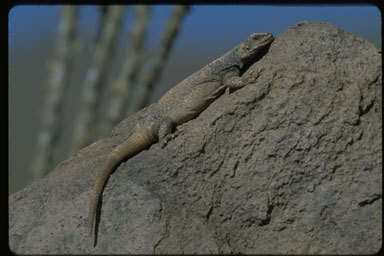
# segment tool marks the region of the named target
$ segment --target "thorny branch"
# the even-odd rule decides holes
[[[47,86],[47,94],[45,98],[44,109],[42,120],[42,127],[37,142],[37,154],[32,165],[32,173],[34,178],[38,178],[45,175],[53,165],[53,150],[55,147],[62,123],[62,115],[61,110],[63,106],[63,95],[67,87],[66,86],[69,82],[69,77],[74,45],[76,23],[78,10],[77,7],[71,6],[61,7],[61,17],[59,23],[57,37],[57,42],[55,52],[55,56],[51,63],[51,74]]]
[[[100,102],[101,87],[114,52],[116,41],[121,28],[124,10],[124,7],[118,6],[109,6],[107,11],[99,41],[98,42],[95,47],[91,66],[88,71],[83,86],[83,92],[78,114],[75,121],[74,126],[72,149],[71,148],[72,153],[89,143],[92,137],[92,133],[91,129],[94,124],[96,116],[96,109]]]
[[[136,83],[137,74],[139,74],[143,62],[144,42],[148,26],[148,22],[151,16],[151,7],[146,5],[142,6],[137,6],[134,11],[136,22],[129,35],[133,45],[133,51],[129,51],[128,47],[126,47],[121,68],[117,78],[113,80],[110,85],[111,89],[114,93],[110,108],[108,113],[109,127],[113,127],[116,123],[124,118],[128,105],[132,97],[132,92]]]
[[[137,102],[134,107],[134,109],[129,111],[129,114],[133,113],[149,104],[149,97],[153,87],[158,81],[163,70],[174,42],[181,27],[182,22],[189,8],[188,6],[175,6],[173,9],[172,16],[168,21],[164,30],[163,36],[159,46],[159,48],[152,67],[143,77],[144,93],[140,95]]]

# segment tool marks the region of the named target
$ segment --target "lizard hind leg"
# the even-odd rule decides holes
[[[162,122],[159,128],[159,135],[160,147],[163,148],[167,145],[168,142],[177,136],[177,132],[173,133],[172,134],[173,128],[173,123],[171,119],[169,118],[165,118]]]

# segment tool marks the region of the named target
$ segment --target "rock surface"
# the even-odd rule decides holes
[[[380,249],[382,242],[382,93],[381,52],[370,42],[339,29],[332,24],[301,22],[277,36],[266,55],[243,75],[250,75],[250,71],[263,70],[254,84],[224,95],[210,105],[200,116],[178,127],[180,134],[162,150],[157,143],[120,165],[110,177],[103,194],[96,244],[86,235],[86,219],[90,194],[99,166],[111,150],[131,134],[136,121],[137,114],[123,121],[112,131],[111,136],[92,144],[62,163],[46,177],[9,196],[9,247],[16,253],[82,254],[197,253],[324,253],[328,254],[373,253]]]

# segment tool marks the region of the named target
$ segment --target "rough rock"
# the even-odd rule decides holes
[[[120,165],[110,177],[103,194],[96,243],[86,235],[86,219],[90,194],[99,167],[109,152],[132,133],[137,115],[124,120],[112,131],[111,136],[90,145],[62,163],[46,177],[9,196],[9,247],[16,253],[82,254],[89,253],[105,254],[174,253],[292,253],[361,254],[378,252],[382,244],[382,81],[381,52],[368,41],[346,32],[329,23],[318,23],[301,22],[277,36],[266,55],[245,72],[246,77],[262,70],[256,82],[239,90],[227,92],[212,104],[198,117],[178,127],[180,134],[163,149],[155,144]]]

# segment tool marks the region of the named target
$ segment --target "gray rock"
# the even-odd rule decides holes
[[[111,136],[90,145],[62,163],[46,177],[9,196],[9,246],[16,253],[82,254],[87,253],[107,254],[170,253],[312,253],[341,254],[378,252],[382,243],[382,93],[381,52],[368,41],[339,29],[332,24],[301,22],[277,36],[266,55],[245,72],[263,70],[256,83],[224,95],[214,102],[198,117],[178,127],[180,134],[162,150],[157,143],[120,165],[110,177],[103,194],[96,247],[86,233],[86,219],[90,194],[99,166],[112,149],[131,134],[136,121],[136,115],[121,122],[112,132]]]

